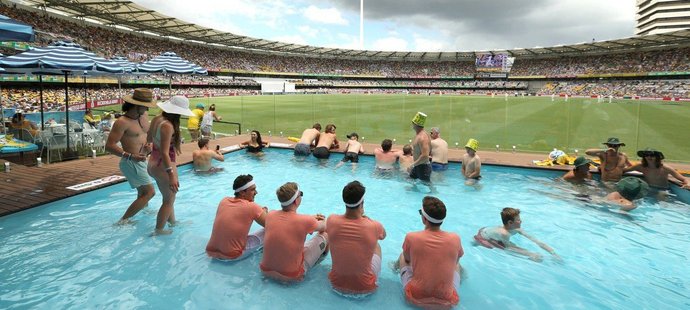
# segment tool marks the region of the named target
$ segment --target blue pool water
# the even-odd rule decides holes
[[[50,308],[125,309],[137,308],[244,309],[349,309],[360,308],[397,309],[409,307],[405,302],[398,277],[387,265],[399,256],[405,233],[423,229],[418,213],[426,188],[413,189],[409,183],[398,178],[381,178],[372,174],[373,158],[363,157],[356,172],[352,172],[348,164],[337,170],[332,169],[342,155],[334,154],[327,165],[321,165],[313,158],[297,163],[289,151],[272,149],[260,161],[240,151],[226,156],[225,172],[211,176],[194,176],[188,166],[180,169],[181,190],[176,201],[176,216],[183,222],[171,236],[150,237],[161,196],[155,196],[149,207],[136,216],[136,225],[113,226],[136,195],[126,183],[120,184],[0,218],[0,309]],[[486,309],[505,307],[512,309],[620,309],[624,308],[679,309],[690,307],[690,280],[687,276],[690,244],[690,207],[672,198],[662,202],[649,197],[627,217],[601,207],[572,199],[574,192],[585,190],[596,196],[605,193],[595,188],[579,188],[556,181],[553,172],[484,166],[480,188],[466,187],[460,177],[459,165],[453,163],[448,171],[434,176],[437,194],[447,205],[449,215],[441,228],[460,234],[465,252],[461,262],[466,271],[459,292],[461,299],[459,308]],[[237,174],[254,174],[258,189],[257,202],[272,209],[280,208],[274,191],[286,181],[297,181],[304,192],[300,213],[342,213],[341,189],[347,182],[358,179],[366,186],[365,212],[384,225],[389,236],[381,242],[384,262],[378,292],[364,299],[349,299],[331,292],[327,276],[331,262],[329,257],[308,273],[304,282],[288,286],[264,279],[259,272],[260,253],[237,263],[214,262],[205,255],[204,249],[210,235],[217,205],[221,198],[231,194],[232,182]],[[473,245],[472,237],[480,227],[500,224],[500,210],[507,206],[521,208],[524,230],[553,247],[563,259],[561,263],[545,254],[544,262],[538,263],[497,250],[491,250]],[[517,244],[539,253],[539,248],[523,238],[514,237]]]

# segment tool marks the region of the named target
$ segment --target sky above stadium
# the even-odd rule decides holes
[[[364,0],[364,49],[392,51],[473,51],[555,46],[630,37],[634,35],[635,0],[494,0],[490,1],[472,0]],[[138,4],[167,15],[203,26],[247,36],[292,43],[328,47],[359,49],[359,0],[193,0],[133,0]]]

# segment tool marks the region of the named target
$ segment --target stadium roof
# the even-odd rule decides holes
[[[463,60],[474,60],[477,54],[494,54],[505,53],[517,58],[541,58],[619,53],[631,51],[662,49],[683,46],[690,46],[690,29],[667,33],[642,36],[606,41],[581,43],[548,47],[518,48],[507,50],[473,51],[461,52],[436,52],[380,51],[343,49],[294,44],[243,36],[204,27],[167,16],[129,1],[117,0],[23,0],[22,2],[37,8],[51,9],[71,17],[93,20],[108,26],[125,27],[139,32],[223,47],[236,48],[265,53],[275,53],[314,57],[395,60],[444,60],[448,61]]]

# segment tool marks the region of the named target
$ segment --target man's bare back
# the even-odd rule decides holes
[[[212,159],[215,159],[219,161],[224,161],[223,155],[218,151],[210,150],[206,148],[206,149],[195,150],[193,153],[193,166],[196,171],[209,171],[213,167],[212,163]]]
[[[312,143],[316,144],[318,141],[320,135],[320,131],[314,128],[310,128],[305,130],[304,131],[300,139],[299,143],[300,143],[308,145],[312,145]]]
[[[329,133],[328,132],[320,134],[318,143],[315,147],[325,147],[328,149],[337,148],[339,147],[336,135],[333,133]]]

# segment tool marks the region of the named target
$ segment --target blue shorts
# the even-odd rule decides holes
[[[448,169],[448,163],[444,163],[446,164],[440,163],[432,162],[432,170],[435,171],[444,171]]]
[[[126,158],[121,158],[119,165],[119,167],[122,173],[126,178],[132,188],[138,188],[142,186],[152,184],[152,181],[147,171],[147,162],[145,161],[137,162],[139,161],[129,160]]]
[[[294,155],[297,156],[306,156],[310,155],[310,146],[306,144],[302,143],[299,143],[295,145],[294,150]]]

